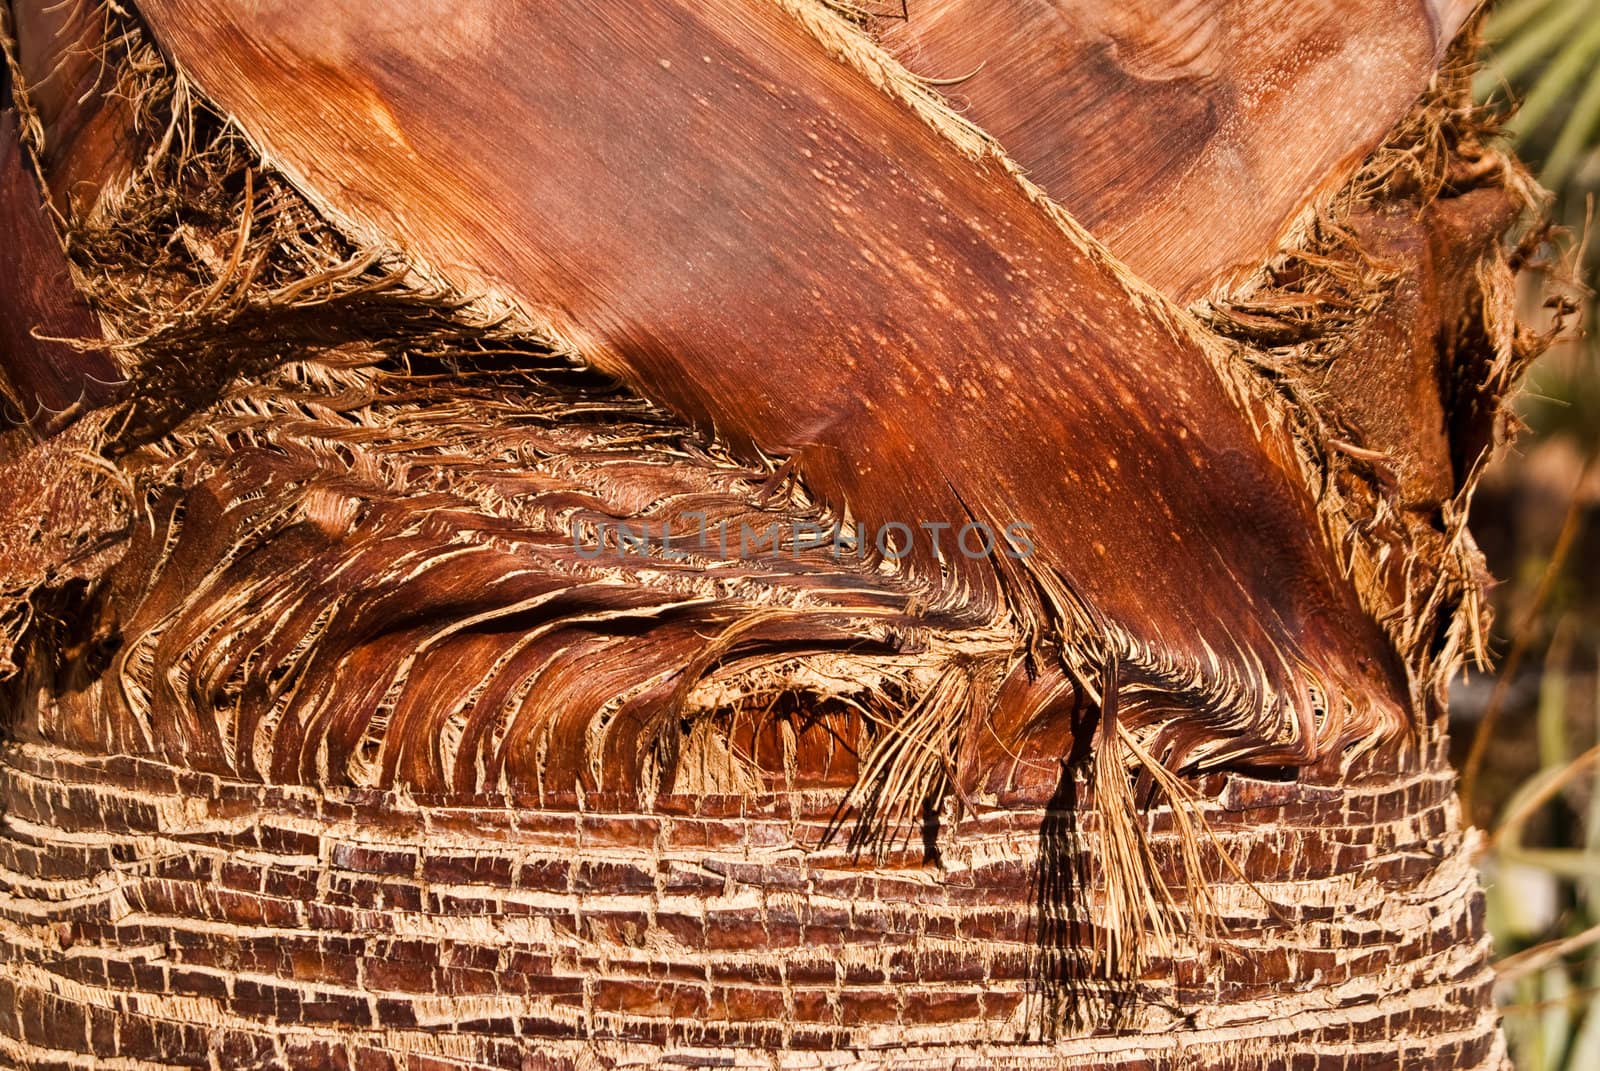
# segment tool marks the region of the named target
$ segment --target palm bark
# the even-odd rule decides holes
[[[1501,1062],[1478,898],[1443,751],[1443,684],[1481,633],[1480,565],[1463,524],[1476,472],[1504,432],[1503,400],[1539,343],[1509,312],[1515,250],[1500,238],[1532,194],[1467,98],[1455,7],[1377,3],[1359,25],[1306,1],[1266,21],[1245,4],[1188,4],[1154,29],[1088,5],[934,2],[902,19],[800,0],[414,7],[147,0],[137,10],[12,2],[4,209],[20,237],[0,260],[4,389],[18,411],[4,442],[0,649],[9,743],[0,755],[0,1059],[38,1068],[116,1057],[157,1066],[565,1066],[837,1060],[851,1066],[1377,1066],[1484,1067]],[[986,64],[958,86],[968,117],[900,65],[962,63],[977,40]],[[1027,552],[953,553],[922,533],[1025,530]],[[912,553],[841,553],[858,525],[909,529]],[[1167,108],[1205,101],[1212,121],[1171,138]]]

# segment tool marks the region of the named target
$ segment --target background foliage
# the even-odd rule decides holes
[[[1600,554],[1600,355],[1594,332],[1595,304],[1590,295],[1582,336],[1559,345],[1535,366],[1520,411],[1529,428],[1492,474],[1474,506],[1475,529],[1497,577],[1495,646],[1502,678],[1469,677],[1452,691],[1452,724],[1460,761],[1476,735],[1484,732],[1482,769],[1467,787],[1471,819],[1489,834],[1481,861],[1488,890],[1488,918],[1500,958],[1500,992],[1513,1058],[1520,1071],[1592,1071],[1600,1066],[1600,746],[1600,586],[1595,583]],[[1508,127],[1520,153],[1554,194],[1552,213],[1566,228],[1580,279],[1593,285],[1598,251],[1585,238],[1600,180],[1600,0],[1508,0],[1491,13],[1486,26],[1487,52],[1474,88],[1484,101],[1516,102]],[[1529,308],[1539,300],[1530,287]]]

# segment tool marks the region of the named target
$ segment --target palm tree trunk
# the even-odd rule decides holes
[[[1544,339],[1514,321],[1513,276],[1542,235],[1504,237],[1535,191],[1466,94],[1473,43],[1461,4],[1258,7],[1208,0],[1155,15],[1041,0],[937,0],[884,11],[816,0],[417,4],[11,3],[3,11],[12,102],[0,121],[0,210],[17,239],[0,251],[0,388],[11,405],[0,463],[0,1067],[566,1068],[626,1066],[1499,1068],[1504,1062],[1477,882],[1445,752],[1444,685],[1483,635],[1482,565],[1464,523],[1477,473],[1506,432],[1504,400]]]
[[[1106,986],[1075,955],[1097,913],[1087,880],[1097,830],[1078,828],[1070,781],[1053,800],[1022,792],[951,825],[941,836],[941,869],[925,866],[921,844],[868,865],[841,847],[815,851],[835,802],[763,794],[660,797],[647,812],[612,799],[434,801],[387,792],[265,785],[193,773],[147,759],[97,757],[40,744],[14,744],[5,757],[6,976],[0,982],[0,1057],[22,1068],[81,1066],[90,1054],[165,1067],[524,1067],[766,1065],[821,1057],[849,1067],[1500,1067],[1503,1059],[1469,833],[1461,828],[1449,770],[1436,743],[1419,758],[1374,757],[1349,775],[1278,782],[1219,776],[1204,814],[1255,884],[1217,874],[1214,892],[1229,931],[1227,945],[1182,941],[1133,985]],[[1172,848],[1172,814],[1158,806],[1143,818],[1161,852]],[[1112,1001],[1124,1002],[1114,1030],[1093,1031]]]

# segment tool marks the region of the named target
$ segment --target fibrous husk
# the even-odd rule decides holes
[[[141,4],[173,66],[117,7],[71,25],[95,37],[137,153],[64,216],[76,288],[94,311],[122,382],[92,426],[96,451],[133,489],[118,561],[53,592],[63,624],[30,630],[17,693],[52,695],[25,731],[267,780],[485,791],[527,787],[650,794],[672,786],[853,783],[859,847],[903,837],[949,796],[981,807],[989,770],[1027,739],[1084,760],[1108,846],[1100,876],[1113,911],[1094,958],[1107,975],[1134,979],[1173,927],[1205,923],[1203,881],[1179,897],[1139,839],[1133,776],[1178,801],[1174,768],[1335,762],[1411,729],[1476,617],[1471,549],[1461,526],[1471,479],[1418,521],[1373,487],[1388,455],[1345,430],[1348,411],[1308,374],[1394,311],[1382,271],[1355,277],[1337,314],[1315,305],[1306,264],[1344,273],[1327,245],[1364,205],[1433,204],[1384,169],[1449,125],[1410,120],[1258,280],[1189,314],[1133,272],[981,131],[831,6],[794,0],[633,9],[556,5],[533,28],[492,5],[467,5],[450,33],[418,36],[410,7],[223,9],[193,0]],[[1033,556],[834,555],[855,522],[1029,523]],[[1492,247],[1473,260],[1466,302],[1493,345],[1482,394],[1499,398],[1532,351],[1506,334],[1504,278]],[[46,181],[83,165],[37,122],[26,135]],[[787,732],[776,768],[739,744],[753,724]],[[769,533],[779,540],[733,550],[700,532]],[[1485,351],[1465,340],[1463,369]]]

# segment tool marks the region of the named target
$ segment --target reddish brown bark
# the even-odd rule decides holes
[[[943,2],[853,24],[810,0],[419,6],[145,1],[141,14],[19,1],[7,6],[20,139],[0,146],[5,213],[24,240],[0,250],[7,391],[58,402],[88,382],[77,410],[6,432],[0,461],[0,1066],[547,1068],[627,1066],[1482,1068],[1502,1064],[1479,899],[1443,753],[1442,686],[1479,629],[1477,558],[1462,524],[1478,464],[1504,433],[1503,400],[1539,343],[1511,317],[1504,231],[1528,197],[1519,170],[1492,146],[1454,60],[1432,78],[1460,11],[1373,2],[1354,20],[1315,4],[1186,4],[1155,27],[1084,5]],[[1030,523],[1033,557],[839,556],[830,529],[851,522]],[[1047,188],[1042,192],[866,35],[937,67],[963,59],[961,25],[983,28],[991,64],[953,88]],[[1206,96],[1217,122],[1172,139],[1170,105]]]
[[[1405,676],[1328,554],[1286,435],[1238,398],[1227,356],[1117,266],[1081,231],[1050,218],[996,162],[974,163],[910,110],[834,57],[782,8],[761,0],[687,4],[582,4],[514,15],[491,3],[451,7],[462,29],[421,51],[411,46],[421,13],[379,18],[387,7],[264,5],[247,14],[191,0],[146,3],[158,39],[319,205],[357,233],[381,237],[466,290],[502,295],[550,335],[747,456],[777,455],[823,505],[865,522],[869,532],[904,524],[917,538],[899,568],[926,587],[928,600],[988,621],[1008,606],[1028,630],[1070,645],[1098,631],[1130,672],[1175,689],[1208,685],[1259,738],[1263,761],[1304,761],[1404,719]],[[1028,532],[1028,556],[936,554],[922,522],[957,532],[971,520]],[[1336,714],[1318,723],[1311,692]],[[1135,567],[1108,566],[1111,545]]]
[[[109,358],[89,345],[99,337],[99,325],[73,288],[54,223],[41,202],[39,187],[22,160],[15,111],[0,110],[0,227],[8,237],[7,250],[0,257],[0,307],[7,311],[0,323],[0,395],[7,407],[0,415],[0,427],[27,425],[42,431],[61,426],[67,418],[108,399],[119,375]]]
[[[885,40],[919,76],[955,80],[946,92],[956,106],[996,137],[1028,172],[1145,281],[1184,302],[1249,276],[1282,245],[1307,208],[1342,184],[1364,156],[1378,145],[1427,86],[1471,5],[1430,0],[1365,0],[1337,5],[1311,0],[1275,2],[1100,3],[1084,0],[931,0],[911,6],[912,17],[885,22]]]

